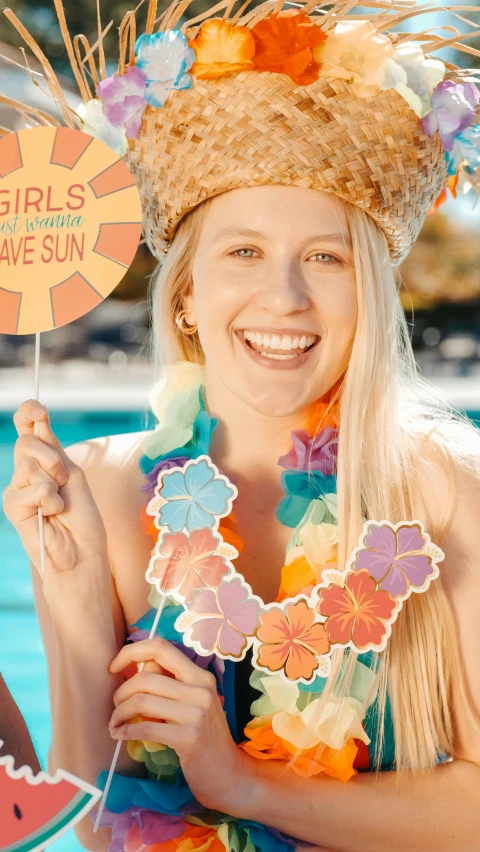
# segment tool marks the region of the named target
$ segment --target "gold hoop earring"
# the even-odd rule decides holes
[[[196,324],[192,326],[185,322],[185,319],[187,312],[186,310],[181,310],[177,315],[175,319],[176,324],[181,333],[189,336],[197,333],[198,327]]]

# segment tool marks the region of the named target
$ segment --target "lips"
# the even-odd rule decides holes
[[[288,333],[283,331],[275,332],[258,331],[253,329],[237,330],[235,335],[244,350],[252,360],[265,367],[272,369],[291,370],[300,368],[311,356],[311,352],[315,350],[321,340],[320,336],[303,330],[296,331],[288,329]]]

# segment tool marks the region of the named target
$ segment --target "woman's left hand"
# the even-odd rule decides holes
[[[231,813],[233,802],[237,805],[248,788],[252,764],[245,752],[237,746],[232,738],[217,691],[215,675],[200,668],[167,640],[156,637],[126,645],[109,666],[112,673],[120,672],[133,663],[154,661],[160,669],[172,673],[174,677],[146,670],[137,673],[119,687],[114,696],[115,708],[109,726],[111,737],[118,739],[152,741],[172,747],[178,755],[184,775],[193,795],[204,807]],[[129,723],[137,715],[149,718],[141,722]]]

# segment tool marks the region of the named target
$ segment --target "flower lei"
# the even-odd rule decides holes
[[[249,683],[261,694],[253,704],[241,748],[258,759],[289,761],[296,755],[292,770],[307,777],[322,772],[347,782],[364,763],[369,738],[362,724],[367,710],[376,698],[375,677],[366,654],[358,656],[348,697],[331,696],[321,714],[317,713],[329,668],[328,644],[378,649],[385,643],[392,618],[412,590],[423,591],[438,573],[436,563],[443,555],[416,526],[373,525],[368,548],[357,547],[356,571],[339,571],[337,565],[338,527],[335,489],[338,433],[336,411],[318,435],[313,436],[322,406],[318,406],[308,430],[292,432],[293,448],[279,460],[285,494],[276,512],[281,523],[293,528],[276,602],[264,605],[240,575],[231,576],[230,563],[243,547],[231,508],[232,485],[206,458],[215,424],[203,406],[202,367],[182,361],[167,370],[166,382],[152,394],[151,405],[161,425],[144,440],[140,465],[148,480],[143,489],[151,499],[142,513],[142,524],[155,543],[146,577],[153,583],[149,601],[156,608],[162,595],[168,595],[157,630],[198,664],[214,672],[221,701],[224,694],[225,659],[240,659],[253,642],[257,656]],[[140,852],[155,844],[155,852],[207,848],[212,842],[232,851],[240,844],[265,852],[273,846],[277,852],[295,843],[274,830],[225,815],[210,815],[192,798],[174,751],[158,743],[128,741],[127,748],[132,759],[142,762],[157,781],[115,780],[101,824],[112,826],[112,852]],[[131,641],[145,639],[156,615],[154,607],[137,622]],[[217,531],[211,520],[222,517]]]
[[[372,22],[346,18],[327,33],[302,10],[289,9],[273,13],[250,28],[223,19],[215,18],[204,21],[192,39],[177,29],[140,35],[135,42],[135,64],[131,64],[123,75],[116,73],[99,83],[96,89],[97,97],[79,108],[85,131],[103,139],[123,157],[128,151],[128,138],[138,138],[143,113],[147,105],[162,108],[171,92],[192,87],[195,80],[214,79],[243,71],[268,71],[288,75],[297,85],[307,86],[322,78],[338,78],[348,82],[357,98],[370,97],[383,90],[395,89],[421,120],[423,131],[431,137],[438,130],[444,147],[450,175],[447,184],[455,198],[461,164],[472,177],[480,162],[480,126],[473,123],[480,93],[474,82],[458,83],[445,79],[446,67],[441,60],[426,57],[421,46],[416,41],[404,41],[396,46],[387,35],[379,33]],[[439,207],[446,199],[445,189],[431,209]]]

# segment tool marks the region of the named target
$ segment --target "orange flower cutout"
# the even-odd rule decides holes
[[[333,749],[324,744],[301,750],[299,756],[291,766],[295,773],[304,777],[309,777],[322,773],[345,782],[357,773],[353,766],[358,750],[357,742],[351,737],[341,749]],[[246,752],[257,759],[289,762],[297,751],[296,747],[279,737],[273,730],[270,721],[260,726],[245,726],[244,733],[249,739],[241,744],[241,748]]]
[[[227,74],[255,69],[253,58],[255,51],[255,43],[251,31],[244,26],[235,26],[229,21],[215,18],[207,21],[202,25],[196,37],[188,42],[190,48],[194,49],[196,56],[196,60],[191,69],[191,73],[199,79],[215,79]]]
[[[256,632],[256,637],[262,644],[258,646],[256,663],[271,672],[277,672],[283,669],[287,678],[291,680],[310,680],[319,665],[318,655],[326,654],[329,649],[329,640],[324,625],[315,621],[315,611],[309,607],[305,600],[301,599],[294,603],[286,604],[284,609],[274,607],[260,614],[261,625]]]
[[[327,38],[326,34],[302,11],[291,9],[273,14],[257,23],[251,30],[256,46],[254,62],[258,70],[275,72],[288,75],[297,84],[305,86],[317,80],[321,65],[313,59],[312,48],[324,42]]]
[[[363,569],[357,573],[348,573],[345,586],[333,584],[325,589],[320,589],[317,609],[320,614],[327,617],[325,624],[331,643],[346,645],[351,641],[359,651],[371,646],[382,646],[386,632],[386,622],[390,621],[396,606],[396,602],[387,591],[377,590],[375,582],[367,570]]]

